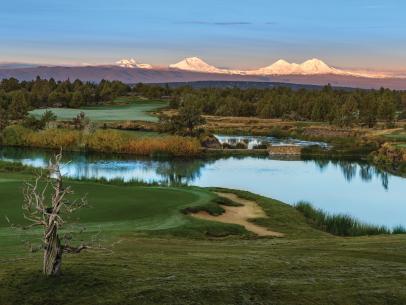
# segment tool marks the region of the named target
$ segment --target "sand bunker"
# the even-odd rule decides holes
[[[191,214],[194,217],[201,219],[231,224],[237,224],[243,226],[247,230],[256,234],[259,236],[266,236],[281,237],[285,235],[278,232],[271,231],[264,227],[255,224],[248,221],[249,219],[262,218],[269,218],[263,210],[256,202],[238,197],[237,195],[229,193],[216,193],[220,196],[231,200],[242,205],[243,206],[238,207],[226,206],[222,205],[225,211],[226,212],[219,216],[214,216],[204,211],[201,211],[197,213]]]

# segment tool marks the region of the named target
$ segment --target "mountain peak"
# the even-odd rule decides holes
[[[212,73],[222,73],[220,72],[222,71],[214,66],[210,65],[203,60],[198,57],[188,57],[177,63],[169,66],[170,68],[175,69],[191,71],[197,72]]]
[[[283,59],[280,59],[273,64],[274,65],[290,65],[290,63]]]
[[[335,69],[334,69],[330,67],[324,62],[323,61],[316,58],[315,58],[308,60],[303,63],[300,65],[303,71],[304,72],[308,74],[328,74],[336,72]]]
[[[271,65],[251,72],[253,74],[276,75],[303,75],[326,74],[338,74],[341,72],[338,70],[330,67],[322,61],[316,58],[314,58],[301,63],[303,64],[290,63],[285,60],[281,59],[277,61]]]
[[[116,62],[117,65],[124,68],[134,68],[147,69],[151,69],[152,67],[151,65],[147,64],[138,63],[135,59],[131,58],[129,59],[122,59]]]

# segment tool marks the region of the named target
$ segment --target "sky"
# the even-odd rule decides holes
[[[406,1],[402,0],[249,0],[113,0],[0,0],[0,62],[14,62],[56,64],[108,64],[123,58],[134,58],[140,62],[161,65],[166,65],[180,61],[183,57],[197,56],[214,65],[221,67],[246,69],[266,66],[281,58],[298,63],[310,58],[320,58],[335,67],[365,69],[406,70]]]

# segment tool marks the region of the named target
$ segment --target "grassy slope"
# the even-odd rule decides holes
[[[29,113],[38,116],[47,110],[51,110],[57,115],[58,119],[67,120],[71,119],[82,111],[93,121],[115,121],[138,120],[155,122],[159,119],[152,115],[148,112],[167,106],[167,102],[159,101],[139,101],[132,98],[127,105],[110,105],[94,107],[88,107],[80,109],[62,108],[37,109]]]
[[[81,219],[91,229],[95,223],[101,225],[106,239],[118,241],[112,248],[115,252],[89,253],[66,257],[64,263],[64,275],[59,279],[45,279],[40,275],[41,253],[27,254],[19,243],[15,232],[3,226],[0,230],[0,304],[112,304],[302,304],[406,304],[406,236],[385,236],[354,238],[338,238],[312,229],[298,212],[289,206],[277,201],[244,192],[236,192],[240,196],[255,200],[265,209],[270,218],[258,222],[275,230],[288,234],[286,238],[274,239],[250,237],[246,235],[223,238],[210,238],[204,237],[208,230],[221,230],[236,233],[235,227],[196,220],[178,213],[181,207],[207,203],[215,197],[212,192],[195,188],[166,188],[104,185],[92,183],[76,182],[70,183],[78,193],[87,192],[93,207],[82,212]],[[2,173],[0,177],[0,209],[18,220],[20,200],[16,195],[21,187],[22,175]],[[149,230],[147,235],[141,230]]]

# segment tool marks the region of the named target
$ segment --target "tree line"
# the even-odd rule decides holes
[[[226,89],[218,89],[210,88],[202,89],[180,88],[173,91],[173,101],[171,105],[175,108],[181,107],[190,103],[207,115],[255,117],[284,119],[288,120],[325,122],[341,126],[351,126],[357,124],[368,127],[374,127],[379,120],[384,122],[391,127],[397,119],[406,119],[406,92],[385,89],[375,90],[336,90],[329,85],[320,90],[313,90],[305,89],[295,90],[284,87],[268,89],[240,89],[236,88]]]
[[[83,106],[92,105],[112,100],[117,97],[126,95],[131,91],[131,87],[119,81],[109,81],[103,80],[99,83],[85,82],[78,80],[72,82],[69,80],[56,82],[53,78],[46,80],[38,77],[32,81],[18,81],[16,78],[4,79],[0,82],[0,118],[4,118],[4,116],[11,120],[16,120],[24,118],[30,109],[49,107],[62,107],[79,108]]]
[[[110,101],[120,96],[131,94],[152,99],[160,99],[164,98],[170,100],[170,106],[181,110],[186,107],[185,113],[200,113],[209,115],[258,117],[263,118],[277,118],[289,120],[326,122],[341,126],[351,126],[356,124],[369,127],[374,127],[378,121],[384,121],[389,127],[393,125],[396,119],[406,119],[406,92],[387,89],[373,90],[344,90],[332,88],[329,84],[320,90],[312,89],[304,89],[296,90],[286,87],[278,87],[267,89],[211,88],[195,89],[189,86],[172,88],[168,85],[156,85],[138,84],[130,86],[119,81],[111,81],[103,80],[99,83],[85,82],[77,80],[56,81],[52,79],[46,80],[38,77],[32,81],[19,81],[13,78],[3,79],[0,83],[0,130],[6,120],[16,120],[25,118],[29,109],[49,107],[65,107],[76,108]]]

